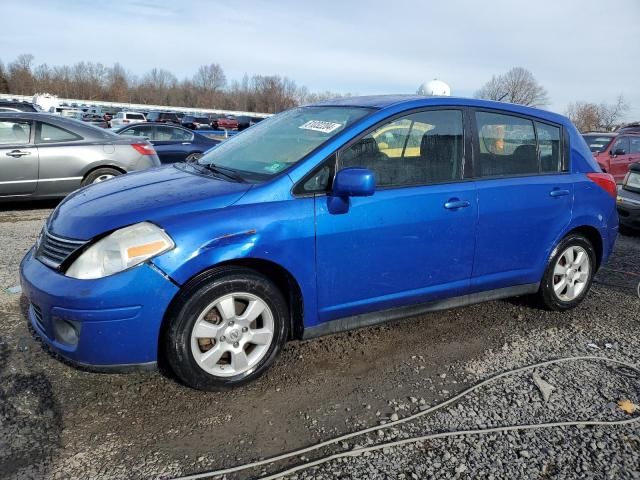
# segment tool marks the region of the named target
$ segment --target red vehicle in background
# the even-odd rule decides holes
[[[582,135],[602,170],[613,175],[617,183],[621,183],[629,170],[629,166],[636,162],[640,162],[640,134],[631,134],[623,133],[619,134],[606,132],[608,133],[589,133]]]
[[[211,119],[211,124],[213,128],[218,130],[222,129],[231,130],[237,130],[239,126],[239,122],[235,117],[231,116],[223,116]]]

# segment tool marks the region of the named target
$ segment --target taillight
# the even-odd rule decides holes
[[[597,173],[587,173],[588,178],[602,188],[614,198],[616,198],[617,194],[617,186],[614,178],[611,174],[605,173]]]
[[[155,150],[151,144],[143,143],[135,143],[130,145],[141,154],[144,155],[152,155],[156,154]]]

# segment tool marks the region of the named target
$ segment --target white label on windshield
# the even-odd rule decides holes
[[[314,122],[313,120],[307,122],[299,127],[301,129],[311,130],[320,132],[325,133],[329,133],[333,131],[342,126],[342,124],[338,123],[329,122],[316,120]]]

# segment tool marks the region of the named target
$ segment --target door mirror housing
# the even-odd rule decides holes
[[[626,153],[624,149],[619,148],[614,151],[613,152],[613,156],[624,155],[626,155]]]
[[[336,174],[333,184],[332,195],[342,197],[360,197],[371,196],[375,193],[376,181],[374,173],[370,170],[365,168],[352,167],[343,169]]]

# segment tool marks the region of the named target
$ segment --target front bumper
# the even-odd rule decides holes
[[[143,264],[124,272],[100,279],[83,280],[67,277],[53,270],[34,258],[32,248],[21,262],[20,270],[23,293],[29,301],[29,321],[35,331],[51,349],[72,363],[99,369],[125,369],[135,365],[151,364],[156,361],[161,323],[165,313],[178,288],[153,266]]]

